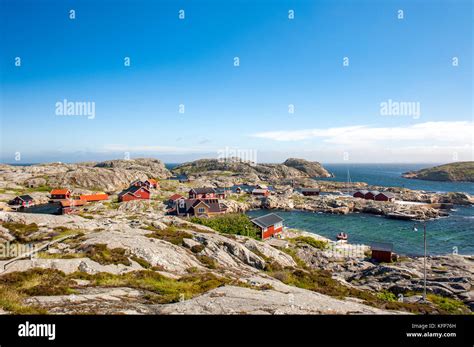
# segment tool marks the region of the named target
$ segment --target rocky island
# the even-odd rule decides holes
[[[409,213],[420,219],[436,218],[447,213],[443,206],[456,203],[469,205],[474,202],[468,194],[436,194],[391,187],[399,202],[364,200],[343,193],[346,185],[336,182],[318,181],[316,177],[327,177],[331,174],[318,163],[291,158],[281,164],[257,164],[207,159],[180,165],[170,171],[156,158],[70,164],[55,163],[26,166],[0,165],[0,237],[3,252],[0,258],[0,313],[103,314],[352,314],[446,313],[467,314],[473,310],[473,257],[464,255],[429,256],[428,261],[428,303],[418,302],[422,287],[422,258],[399,256],[391,263],[380,263],[371,259],[369,246],[336,242],[312,233],[286,228],[279,239],[262,239],[244,212],[250,209],[294,209],[343,214],[358,212],[386,215],[393,212]],[[222,201],[226,208],[225,213],[206,217],[178,216],[172,213],[171,197],[185,196],[199,187],[224,189]],[[37,204],[49,204],[55,187],[82,197],[108,196],[106,200],[92,201],[72,207],[66,204],[63,214],[26,213],[31,207],[12,208],[11,201],[16,197],[30,196]],[[138,182],[157,182],[149,197],[127,201],[123,197]],[[235,191],[242,185],[256,185],[267,194],[260,195]],[[317,188],[320,196],[304,196],[300,187]],[[349,189],[378,189],[360,181]],[[176,179],[176,175],[184,175],[186,179]],[[16,252],[26,246],[27,252]],[[271,185],[272,191],[262,188]]]
[[[447,164],[442,165],[404,173],[403,177],[411,179],[416,179],[438,181],[468,182],[474,182],[474,161],[468,161],[464,162],[459,162]]]

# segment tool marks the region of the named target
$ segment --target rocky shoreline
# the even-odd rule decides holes
[[[431,296],[429,304],[419,304],[421,258],[403,257],[391,264],[378,264],[368,259],[368,246],[336,243],[315,234],[292,230],[285,231],[283,240],[262,241],[245,236],[223,233],[185,219],[167,215],[167,199],[174,194],[186,195],[191,187],[228,187],[235,184],[273,184],[273,194],[267,197],[231,193],[225,200],[229,212],[242,212],[258,208],[311,211],[336,214],[369,213],[385,216],[395,213],[408,214],[419,220],[447,216],[452,205],[472,205],[472,197],[463,193],[437,194],[398,188],[386,188],[397,196],[398,202],[371,201],[343,195],[346,185],[336,182],[318,181],[309,176],[321,168],[317,164],[293,159],[282,164],[264,165],[258,168],[245,164],[249,172],[238,172],[214,170],[200,171],[201,164],[192,166],[194,171],[184,183],[170,178],[175,172],[169,172],[159,160],[140,160],[74,164],[46,164],[23,167],[0,165],[0,241],[18,245],[32,244],[41,247],[53,240],[57,241],[29,258],[4,257],[0,261],[0,294],[12,301],[0,308],[0,313],[107,314],[276,314],[280,313],[309,314],[349,314],[448,313],[465,314],[472,311],[473,257],[456,255],[429,257],[428,290]],[[19,194],[29,193],[37,201],[47,201],[50,185],[64,185],[81,194],[102,190],[110,193],[110,201],[88,204],[76,215],[49,215],[12,212],[6,202]],[[133,179],[159,178],[160,188],[150,199],[116,203],[117,192]],[[304,196],[293,187],[317,187],[323,193],[319,196]],[[352,188],[369,187],[363,183],[353,183]],[[205,161],[206,170],[215,162]],[[163,287],[169,292],[163,296]]]

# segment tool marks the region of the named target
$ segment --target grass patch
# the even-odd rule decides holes
[[[218,264],[216,260],[206,255],[196,255],[197,259],[205,266],[210,269],[216,269]]]
[[[192,235],[182,230],[180,230],[174,226],[170,226],[165,229],[161,230],[156,228],[152,226],[147,226],[142,229],[153,231],[153,232],[144,236],[160,239],[172,243],[176,245],[182,245],[184,238],[192,238]]]
[[[108,287],[128,287],[150,291],[149,300],[155,303],[169,303],[191,298],[213,289],[231,282],[229,279],[218,277],[212,274],[206,273],[202,274],[192,274],[176,279],[172,279],[150,270],[144,270],[142,271],[136,271],[118,275],[107,273],[102,273],[91,275],[84,273],[75,273],[70,275],[71,278],[76,278],[87,279],[94,285]]]
[[[71,294],[75,292],[71,287],[73,284],[72,280],[68,279],[63,272],[58,270],[33,268],[29,270],[20,272],[13,272],[0,276],[0,286],[5,287],[27,296],[40,296],[63,295]]]
[[[204,225],[222,233],[237,235],[242,235],[251,237],[257,239],[259,238],[259,231],[257,227],[251,222],[249,217],[244,214],[234,213],[230,213],[228,214],[224,214],[209,218],[205,218],[193,217],[189,220],[193,223]]]
[[[300,236],[289,240],[295,242],[299,242],[307,244],[315,248],[323,250],[328,248],[328,243],[327,241],[319,240],[309,236]]]
[[[118,248],[110,249],[104,244],[94,244],[81,247],[80,249],[86,256],[102,265],[119,264],[130,266],[131,264],[126,250],[122,248]]]
[[[9,232],[21,243],[29,242],[36,240],[33,236],[32,238],[31,235],[39,231],[39,227],[36,223],[26,224],[19,223],[13,222],[5,222],[1,225],[10,231]]]
[[[39,252],[35,254],[37,255],[36,256],[41,259],[70,259],[83,258],[87,257],[86,254],[82,253],[53,253],[43,252]]]
[[[462,302],[456,299],[450,298],[445,297],[433,294],[427,294],[427,299],[436,305],[439,309],[441,314],[471,314],[471,312],[467,306]]]
[[[146,269],[148,269],[152,268],[152,264],[150,263],[146,260],[140,257],[134,256],[129,257],[134,261],[138,263],[141,266]]]
[[[47,312],[43,309],[32,306],[27,306],[22,303],[26,296],[11,288],[1,285],[0,286],[0,308],[6,311],[10,312],[14,314],[22,314],[26,315],[37,314],[46,314]]]

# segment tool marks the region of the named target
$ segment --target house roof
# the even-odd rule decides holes
[[[20,198],[21,200],[26,202],[27,201],[33,201],[33,198],[29,195],[22,195],[18,196],[19,200]]]
[[[374,196],[380,193],[379,191],[375,190],[367,192],[370,193],[374,195]]]
[[[71,192],[67,189],[54,189],[49,193],[52,195],[65,195],[70,193]]]
[[[264,228],[266,228],[273,225],[278,223],[284,221],[284,219],[274,213],[271,213],[266,215],[252,219],[251,222],[252,222],[258,226]]]
[[[203,187],[199,188],[194,188],[190,190],[196,194],[203,194],[216,193],[215,189],[211,187]]]
[[[138,191],[142,189],[147,191],[148,193],[149,191],[146,187],[138,186],[131,186],[129,187],[118,194],[118,196],[122,196],[128,193],[133,194],[134,194]]]
[[[357,191],[353,194],[358,193],[360,193],[364,195],[368,193],[370,191],[366,190],[359,190]]]
[[[176,208],[177,208],[178,213],[189,213],[191,209],[195,208],[196,207],[201,203],[205,204],[208,208],[209,212],[220,212],[228,208],[225,204],[219,203],[219,200],[214,198],[215,199],[183,199],[184,202],[183,205],[178,204]]]
[[[169,200],[173,201],[183,198],[183,196],[179,194],[175,194],[171,196],[170,195]]]
[[[62,207],[80,206],[81,206],[87,203],[83,200],[63,200],[60,202]]]
[[[252,190],[253,195],[255,193],[265,193],[269,190],[265,189],[260,189],[256,188]]]
[[[156,179],[151,178],[147,179],[148,182],[152,184],[157,184],[157,181],[155,180]]]
[[[376,195],[380,195],[380,194],[384,195],[389,198],[394,198],[395,196],[396,195],[390,192],[378,192],[380,193]]]
[[[371,243],[371,248],[372,250],[381,251],[392,252],[393,250],[393,244],[391,243],[378,242],[375,242]]]
[[[81,200],[92,201],[106,200],[110,197],[108,195],[104,193],[105,194],[97,194],[81,195],[80,198]]]

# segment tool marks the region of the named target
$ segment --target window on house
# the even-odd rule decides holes
[[[205,213],[205,208],[201,207],[199,208],[198,209],[198,213]]]

